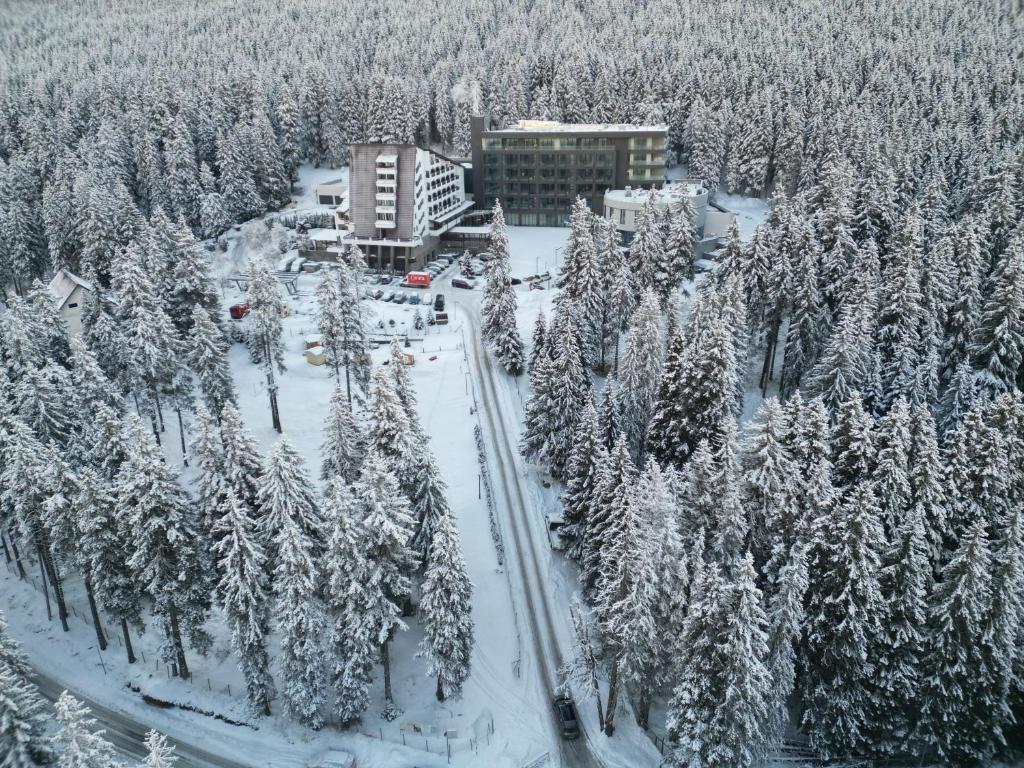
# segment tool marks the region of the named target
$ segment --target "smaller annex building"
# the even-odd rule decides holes
[[[711,201],[709,192],[702,180],[692,179],[674,180],[660,188],[647,189],[630,187],[607,190],[604,195],[604,216],[615,224],[622,238],[622,244],[628,247],[635,233],[637,217],[652,195],[656,207],[663,210],[680,204],[683,199],[688,199],[695,213],[694,223],[700,242],[699,253],[703,254],[714,250],[719,239],[725,236],[735,217],[734,213],[721,208]]]
[[[70,335],[77,336],[81,334],[82,328],[82,315],[84,300],[88,294],[93,293],[93,287],[89,282],[82,279],[65,269],[59,269],[48,285],[47,290],[55,301],[58,314]]]

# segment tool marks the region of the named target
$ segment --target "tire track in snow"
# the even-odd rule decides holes
[[[488,425],[501,487],[507,504],[507,517],[515,549],[515,556],[526,602],[539,673],[550,703],[559,685],[558,672],[564,661],[535,538],[532,534],[521,478],[516,471],[512,442],[500,413],[495,412],[499,398],[492,360],[483,349],[479,333],[478,308],[459,300],[454,300],[462,309],[470,327],[473,359],[481,385],[481,405]],[[589,745],[590,737],[580,721],[583,739],[576,742],[564,742],[555,727],[554,715],[549,713],[548,719],[555,744],[559,745],[561,764],[567,768],[591,768],[604,763]]]

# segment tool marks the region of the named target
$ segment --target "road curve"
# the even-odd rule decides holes
[[[559,684],[559,670],[565,661],[553,612],[536,539],[531,530],[531,523],[521,478],[516,469],[517,442],[509,433],[498,409],[500,401],[493,360],[483,348],[479,332],[479,307],[456,297],[455,302],[463,312],[470,331],[467,343],[470,347],[480,389],[479,408],[493,447],[490,454],[497,470],[495,474],[505,498],[505,528],[512,533],[512,546],[522,584],[535,652],[545,689],[552,699]],[[560,738],[552,713],[549,719],[554,743],[559,745],[561,764],[564,768],[593,768],[604,765],[598,754],[591,748],[589,735],[584,729],[582,738],[574,742],[566,742]]]

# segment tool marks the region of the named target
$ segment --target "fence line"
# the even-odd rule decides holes
[[[430,732],[425,731],[415,724],[410,724],[410,728],[399,727],[396,735],[390,731],[386,736],[382,727],[378,727],[376,734],[360,729],[361,734],[368,737],[447,757],[450,764],[452,754],[473,751],[475,755],[481,746],[489,745],[494,732],[493,716],[488,712],[479,715],[471,727],[474,736],[451,736],[449,732],[435,733],[432,726]]]

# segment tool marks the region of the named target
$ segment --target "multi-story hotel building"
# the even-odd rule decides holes
[[[474,204],[466,198],[465,168],[456,162],[431,151],[408,144],[373,144],[350,145],[349,209],[351,220],[351,232],[343,243],[360,246],[371,268],[399,272],[417,269],[437,247],[440,237],[458,224],[463,216]]]
[[[582,196],[595,213],[603,212],[605,190],[626,188],[647,188],[662,184],[665,180],[667,138],[668,128],[663,126],[604,125],[565,124],[551,121],[524,120],[511,127],[498,130],[485,130],[483,116],[473,116],[472,123],[473,186],[478,207],[485,208],[500,200],[508,224],[516,225],[562,226],[567,224],[571,206],[577,196]]]

